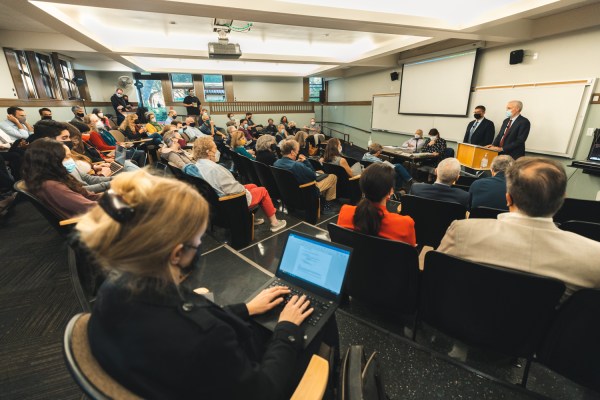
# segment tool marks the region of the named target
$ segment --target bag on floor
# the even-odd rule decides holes
[[[389,400],[389,397],[386,395],[381,374],[377,351],[372,353],[368,358],[365,355],[363,345],[354,345],[349,347],[343,359],[341,368],[340,391],[340,400]]]

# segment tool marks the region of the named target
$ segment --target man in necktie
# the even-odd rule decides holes
[[[506,107],[506,117],[498,134],[491,145],[486,147],[504,154],[510,155],[514,160],[525,155],[525,143],[529,134],[530,128],[530,124],[529,120],[521,115],[523,106],[522,101],[514,100],[509,102]]]
[[[485,146],[491,144],[493,140],[495,132],[495,127],[493,122],[485,118],[485,114],[486,108],[482,104],[475,107],[473,114],[474,120],[469,123],[466,130],[463,141],[464,143],[468,143],[480,146]]]

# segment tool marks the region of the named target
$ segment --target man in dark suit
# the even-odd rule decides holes
[[[483,146],[489,145],[493,142],[495,131],[494,123],[484,117],[486,109],[484,105],[478,105],[474,110],[473,116],[475,119],[468,124],[463,141],[465,143],[469,143],[474,145]]]
[[[439,163],[436,169],[436,182],[432,184],[422,183],[413,184],[411,188],[411,194],[417,196],[442,201],[458,203],[468,208],[470,201],[470,194],[462,189],[451,187],[459,179],[461,168],[460,164],[456,158],[446,158]]]
[[[506,186],[505,171],[512,165],[514,160],[509,155],[499,155],[492,160],[491,169],[492,177],[479,179],[472,183],[469,190],[471,197],[471,209],[482,206],[505,210],[508,210],[506,198]]]
[[[503,121],[502,126],[492,145],[486,146],[491,149],[498,151],[502,154],[510,155],[515,160],[525,155],[525,142],[529,134],[530,128],[530,124],[529,120],[520,114],[523,106],[522,101],[513,100],[508,103],[506,107],[506,114],[507,118]]]

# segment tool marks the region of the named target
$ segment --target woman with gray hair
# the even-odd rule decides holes
[[[276,141],[274,136],[268,135],[262,135],[257,139],[256,146],[256,161],[257,161],[269,166],[272,166],[274,162],[278,159],[276,151],[277,147]]]

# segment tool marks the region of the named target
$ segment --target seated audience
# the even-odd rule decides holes
[[[308,135],[305,131],[299,131],[295,134],[294,138],[299,144],[300,154],[304,155],[305,157],[309,157],[309,144],[306,139],[307,139]]]
[[[600,258],[600,243],[573,233],[561,230],[554,224],[552,217],[562,206],[566,192],[567,177],[563,166],[558,162],[550,159],[538,157],[522,157],[506,170],[506,180],[507,192],[505,197],[510,212],[498,215],[497,219],[470,219],[453,222],[437,250],[452,255],[480,263],[509,268],[563,280],[567,287],[565,297],[582,288],[600,288],[600,270],[597,263]]]
[[[288,120],[286,116],[282,116],[280,119],[280,124],[284,126],[287,131],[288,124]]]
[[[155,133],[160,133],[164,127],[156,121],[156,116],[154,112],[147,112],[146,114],[147,124],[145,125],[146,131],[146,132],[150,134]]]
[[[85,190],[82,184],[69,174],[63,163],[66,158],[65,146],[60,142],[47,138],[42,138],[33,142],[25,154],[23,165],[23,175],[28,191],[39,198],[47,207],[57,213],[61,218],[68,219],[85,212],[95,205],[100,195]]]
[[[199,129],[196,120],[194,116],[188,116],[185,120],[186,125],[182,128],[184,133],[189,137],[189,142],[192,142],[198,138],[208,134],[209,135],[215,134],[209,130],[206,134],[202,125]],[[202,117],[204,118],[204,114]]]
[[[278,128],[278,131],[275,136],[277,144],[278,143],[279,144],[282,140],[290,138],[290,135],[288,135],[287,131],[284,124],[279,124],[277,130]]]
[[[114,123],[113,121],[112,121],[104,114],[102,109],[98,108],[95,108],[92,110],[92,114],[95,114],[103,124],[105,130],[109,131],[117,128]]]
[[[267,126],[265,126],[261,132],[265,134],[269,134],[274,136],[277,132],[277,127],[278,126],[274,125],[274,121],[271,117],[270,119],[269,117]]]
[[[395,177],[393,169],[388,165],[381,163],[376,163],[365,169],[360,179],[360,187],[364,196],[357,206],[343,205],[339,213],[337,224],[343,227],[355,230],[365,234],[404,242],[416,247],[416,237],[413,218],[389,212],[386,207],[387,202],[393,193]]]
[[[252,121],[253,115],[251,112],[247,112],[246,114],[246,118],[248,125],[247,129],[251,132],[253,136],[255,135],[257,131],[257,127],[261,126],[256,124],[255,124],[253,120]]]
[[[106,151],[115,150],[116,141],[112,135],[104,129],[104,125],[95,114],[90,114],[84,117],[83,122],[88,125],[89,133],[89,142],[97,149],[101,151]],[[108,137],[112,138],[111,141]]]
[[[27,140],[23,139],[14,139],[14,137],[10,136],[0,128],[0,147],[2,156],[2,160],[0,160],[2,172],[7,174],[3,177],[8,179],[4,183],[11,181],[8,171],[4,162],[8,162],[9,164],[11,173],[15,180],[21,180],[21,167],[24,154],[28,146]],[[35,135],[31,135],[30,138]]]
[[[394,168],[395,172],[395,190],[399,190],[404,185],[408,190],[413,182],[413,178],[403,165],[399,163],[394,164],[387,162],[386,163]],[[383,147],[377,143],[373,143],[369,145],[368,152],[364,154],[362,160],[373,163],[385,163],[380,157]]]
[[[240,122],[240,126],[239,126],[238,130],[243,133],[248,143],[252,142],[254,138],[249,128],[249,125],[246,119],[242,119]]]
[[[216,141],[224,141],[225,135],[221,132],[222,128],[217,127],[213,121],[208,114],[202,114],[202,124],[200,127],[201,134],[213,136]]]
[[[308,152],[310,157],[314,157],[318,158],[320,150],[319,145],[319,143],[324,141],[325,140],[325,136],[324,135],[319,133],[313,134],[312,133],[307,136],[306,141],[308,144]]]
[[[469,191],[471,198],[471,209],[478,207],[489,207],[499,209],[508,210],[506,203],[506,183],[505,172],[512,164],[514,160],[508,155],[498,155],[492,162],[490,168],[492,177],[478,179],[471,184]]]
[[[311,164],[303,155],[299,154],[299,145],[297,141],[293,139],[287,139],[280,144],[282,157],[275,162],[273,166],[291,171],[299,184],[305,184],[316,180],[316,173]],[[328,174],[325,178],[316,182],[316,186],[324,197],[326,201],[324,205],[324,211],[329,211],[333,208],[331,203],[336,197],[336,191],[337,177],[332,174]]]
[[[160,157],[168,163],[173,163],[177,168],[182,169],[185,165],[189,164],[193,164],[193,162],[185,151],[181,147],[179,140],[179,136],[176,132],[165,135],[164,140],[164,146],[161,147],[160,152]]]
[[[227,128],[231,126],[235,126],[236,128],[238,127],[238,123],[235,117],[234,113],[228,113],[227,115],[227,119],[226,126]]]
[[[184,172],[191,175],[200,177],[206,181],[213,187],[220,197],[238,193],[245,191],[248,207],[253,207],[260,204],[261,208],[270,221],[272,233],[282,230],[286,225],[286,221],[276,219],[276,210],[267,190],[263,187],[258,187],[253,184],[243,185],[236,181],[234,177],[229,170],[218,164],[220,154],[212,137],[205,136],[197,140],[194,144],[193,150],[194,156],[197,160],[195,165],[185,166]],[[255,219],[254,225],[258,225],[264,223],[264,219]]]
[[[52,112],[49,108],[43,107],[38,110],[38,112],[40,116],[40,120],[52,120]]]
[[[256,144],[256,161],[257,161],[269,166],[272,166],[278,158],[276,153],[277,145],[274,137],[270,135],[263,135],[257,139]]]
[[[427,139],[423,139],[423,132],[421,129],[417,129],[415,133],[414,137],[404,142],[401,147],[404,152],[412,153],[416,153],[421,152],[423,147],[427,141]]]
[[[317,125],[315,118],[311,118],[310,120],[310,124],[308,126],[306,125],[305,124],[304,129],[308,131],[309,134],[320,134],[321,132],[321,127],[318,123]]]
[[[231,147],[233,151],[252,160],[255,160],[254,151],[252,150],[246,150],[245,146],[247,142],[243,132],[238,130],[233,132],[231,136]]]
[[[94,357],[109,376],[142,398],[240,399],[244,398],[277,399],[289,398],[311,356],[321,344],[321,339],[304,349],[303,329],[299,325],[313,312],[305,298],[292,297],[280,313],[279,321],[272,334],[267,334],[251,322],[250,317],[267,312],[282,302],[289,290],[284,287],[268,288],[246,304],[241,303],[222,308],[202,296],[195,295],[184,283],[199,267],[201,240],[208,224],[209,206],[199,193],[180,181],[152,176],[143,170],[133,174],[125,174],[114,181],[110,201],[100,203],[77,224],[80,240],[108,273],[108,277],[100,289],[88,325],[89,344]],[[115,205],[132,209],[129,218],[118,218]],[[322,340],[329,345],[336,345],[337,330],[330,329],[330,335]],[[171,229],[164,235],[148,235],[157,225]]]
[[[159,133],[155,133],[148,135],[144,127],[137,124],[138,116],[132,113],[127,115],[124,120],[119,127],[119,131],[130,141],[139,141],[145,138],[153,139],[147,143],[158,145],[162,142],[162,138]]]
[[[437,166],[442,159],[444,155],[447,145],[445,140],[441,138],[439,133],[437,129],[433,128],[428,133],[429,137],[429,141],[422,147],[422,152],[431,153],[437,157],[433,160],[429,160],[425,163],[433,166]]]
[[[165,125],[167,125],[171,124],[172,121],[177,119],[177,111],[173,110],[169,110],[167,114],[167,118],[165,120]]]
[[[84,189],[93,193],[102,193],[110,188],[110,182],[112,178],[107,176],[91,175],[87,172],[83,173],[80,172],[68,146],[64,146],[66,155],[63,164],[69,174],[82,184]]]
[[[33,132],[33,128],[27,121],[26,114],[24,110],[18,107],[7,107],[7,120],[0,122],[0,129],[10,137],[10,144],[19,139],[28,139]]]
[[[416,196],[437,200],[449,202],[454,202],[463,205],[468,209],[470,201],[470,194],[461,189],[452,186],[459,178],[461,170],[460,164],[456,158],[447,158],[440,162],[435,171],[437,176],[436,180],[433,184],[421,183],[416,183],[412,185],[410,193]]]
[[[362,173],[363,167],[358,161],[351,166],[350,166],[345,158],[341,157],[342,147],[340,140],[336,138],[331,138],[328,142],[325,149],[324,155],[321,162],[325,162],[343,167],[349,177],[353,177]]]
[[[83,118],[85,117],[84,109],[80,106],[75,106],[71,107],[71,108],[73,115],[74,113],[74,118],[70,121],[68,122],[70,123],[76,127],[82,134],[86,133],[90,130],[89,129],[88,125],[84,122]]]
[[[297,133],[299,129],[297,127],[295,122],[294,121],[290,121],[287,125],[286,130],[288,134],[293,136]]]

